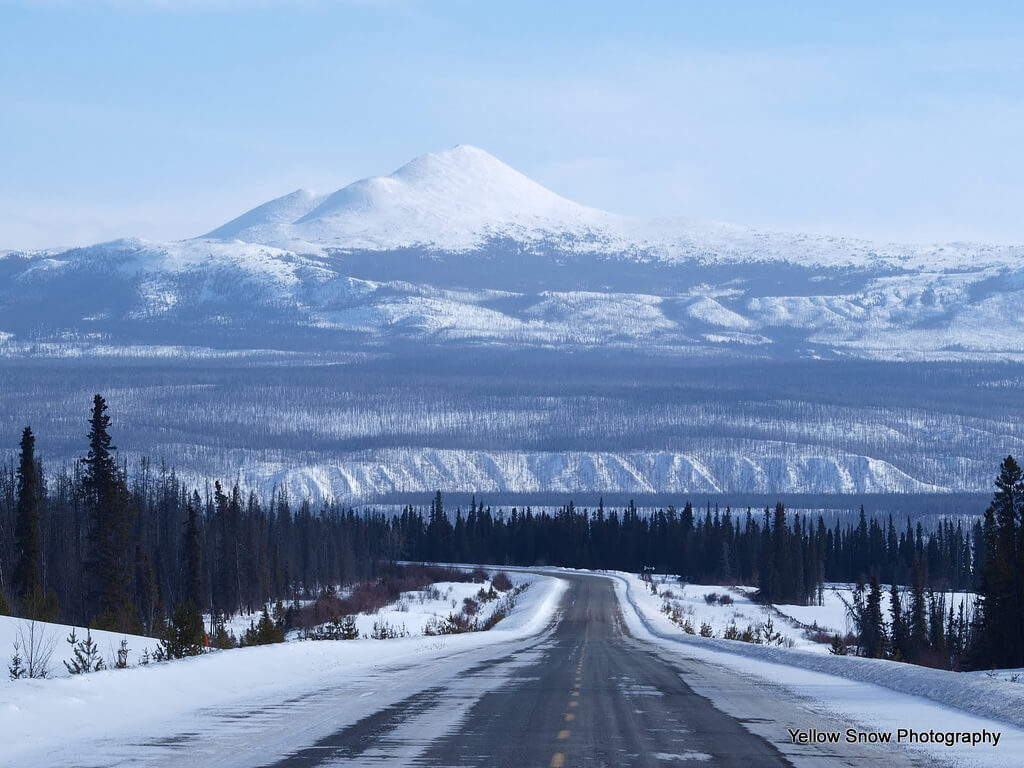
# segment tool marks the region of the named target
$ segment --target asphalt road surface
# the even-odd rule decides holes
[[[812,712],[798,708],[787,716],[771,692],[721,670],[699,670],[694,662],[677,663],[627,635],[611,582],[598,577],[572,576],[558,625],[546,638],[521,650],[477,664],[459,674],[458,683],[468,691],[479,690],[472,678],[491,676],[506,665],[514,668],[500,684],[473,698],[451,730],[430,733],[430,710],[466,694],[445,684],[421,690],[270,765],[276,768],[404,763],[421,766],[476,766],[487,768],[602,766],[712,766],[754,768],[789,765],[851,765],[904,764],[890,751],[789,746],[786,726],[823,724]],[[710,686],[740,717],[728,715],[686,684],[691,673],[705,690]],[[760,729],[772,739],[751,732]]]
[[[428,766],[499,768],[572,768],[579,766],[734,766],[741,768],[921,765],[890,745],[794,745],[787,729],[843,730],[850,725],[813,710],[816,705],[764,680],[751,678],[725,667],[697,661],[629,636],[610,580],[599,576],[566,574],[569,584],[551,626],[533,637],[454,647],[441,637],[402,658],[335,675],[327,668],[321,681],[280,699],[258,694],[233,706],[198,709],[194,716],[124,738],[112,735],[81,742],[73,741],[29,764],[87,768],[102,766],[215,766],[219,768],[311,768],[324,766]]]

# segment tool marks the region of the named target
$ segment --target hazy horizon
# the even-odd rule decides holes
[[[1014,5],[961,8],[920,3],[838,9],[803,3],[769,8],[746,2],[724,8],[692,3],[653,3],[637,14],[603,3],[485,5],[457,2],[188,2],[21,2],[0,0],[0,46],[5,51],[0,96],[16,118],[0,125],[0,142],[13,149],[0,158],[0,250],[82,245],[118,237],[160,240],[194,237],[267,200],[301,187],[329,192],[366,176],[386,175],[417,155],[466,142],[481,147],[549,189],[584,205],[633,216],[685,216],[765,229],[833,234],[895,242],[1024,242],[1021,132],[1024,114],[1020,51],[1024,16]]]

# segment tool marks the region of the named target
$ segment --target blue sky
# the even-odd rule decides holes
[[[765,228],[846,234],[887,240],[1024,242],[1024,13],[1017,4],[940,3],[862,4],[807,2],[474,2],[470,0],[234,1],[0,0],[0,249],[83,244],[120,236],[179,238],[201,234],[256,204],[299,187],[328,192],[361,177],[389,173],[415,155],[465,142],[482,147],[541,183],[578,202],[626,214],[693,216]]]

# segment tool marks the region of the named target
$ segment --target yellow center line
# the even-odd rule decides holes
[[[579,691],[573,691],[572,694],[573,697],[579,697],[580,694]]]
[[[565,714],[565,721],[568,722],[572,722],[575,718],[576,717],[575,713],[570,712],[570,713]]]
[[[563,753],[557,752],[552,755],[550,764],[550,768],[563,768],[565,761],[565,757]]]
[[[578,702],[576,701],[570,701],[569,706],[572,708],[574,708],[578,706]]]
[[[567,729],[559,730],[558,737],[559,740],[563,740],[568,739],[570,735],[570,731]]]

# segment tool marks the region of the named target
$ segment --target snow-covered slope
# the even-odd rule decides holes
[[[550,493],[569,498],[575,493],[692,494],[747,493],[759,494],[808,492],[826,494],[924,493],[949,492],[958,489],[921,482],[885,461],[864,456],[836,456],[820,449],[779,449],[775,456],[765,457],[721,453],[703,461],[698,456],[660,451],[604,452],[576,452],[476,451],[417,448],[380,451],[301,467],[283,466],[236,456],[235,464],[246,468],[242,478],[249,487],[284,488],[299,498],[336,498],[348,501],[405,493],[429,494],[432,489],[443,488],[450,492],[479,493]]]
[[[254,242],[266,242],[279,239],[286,236],[287,226],[305,215],[322,201],[323,197],[302,189],[293,192],[265,203],[228,222],[203,237],[211,239],[244,239]]]
[[[616,217],[569,202],[527,178],[479,148],[463,145],[418,157],[389,176],[360,180],[335,192],[294,221],[281,245],[301,249],[310,245],[314,247],[360,248],[382,250],[422,245],[441,250],[467,250],[483,245],[490,236],[512,236],[536,240],[541,234],[580,235],[599,225],[608,226]],[[251,230],[235,233],[238,239],[263,242],[262,231]]]
[[[926,247],[888,246],[828,237],[764,233],[682,219],[635,220],[578,205],[549,191],[482,150],[464,145],[416,158],[389,176],[363,179],[322,197],[300,190],[263,204],[200,238],[170,244],[123,240],[62,252],[0,254],[0,354],[64,354],[126,347],[302,350],[380,347],[396,341],[557,348],[623,347],[665,353],[905,359],[1020,358],[1024,355],[1024,248],[957,245]]]
[[[884,245],[848,238],[753,231],[736,226],[677,217],[650,219],[625,217],[580,205],[561,197],[476,146],[460,145],[418,157],[388,176],[361,179],[322,198],[300,190],[257,207],[203,237],[216,239],[237,240],[300,251],[426,249],[442,252],[461,252],[484,248],[494,239],[510,239],[523,243],[622,257],[630,261],[656,259],[674,263],[691,260],[709,263],[777,261],[825,267],[874,266],[913,269],[1006,264],[1019,258],[1024,250],[964,244],[925,246]]]

